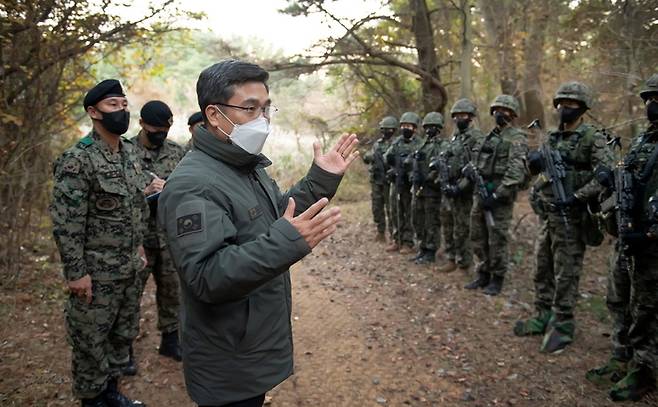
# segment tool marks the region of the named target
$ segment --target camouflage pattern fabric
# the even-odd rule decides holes
[[[122,139],[119,144],[119,151],[115,152],[93,131],[73,147],[65,151],[54,164],[53,199],[49,209],[53,223],[53,233],[62,259],[64,275],[67,281],[77,280],[87,275],[92,276],[93,302],[89,305],[82,299],[71,295],[65,308],[68,340],[72,347],[73,391],[77,398],[92,398],[103,391],[109,377],[116,375],[128,361],[128,346],[138,333],[139,299],[136,275],[142,264],[136,249],[142,244],[145,226],[144,220],[148,210],[143,193],[143,174],[130,141]]]
[[[495,130],[485,137],[478,141],[471,155],[472,161],[477,168],[490,189],[501,199],[491,211],[495,222],[494,227],[490,228],[486,225],[484,212],[481,199],[477,193],[473,194],[474,200],[471,212],[471,239],[474,252],[478,258],[477,271],[483,274],[489,273],[493,275],[504,276],[508,270],[509,264],[508,241],[514,203],[518,190],[525,181],[527,175],[525,159],[528,149],[526,136],[520,129],[512,127],[505,127],[501,131]]]
[[[415,154],[415,166],[418,170],[422,182],[417,192],[412,198],[412,217],[413,225],[419,245],[420,250],[434,252],[441,246],[441,220],[440,216],[441,200],[440,185],[436,183],[428,177],[429,171],[429,164],[433,158],[440,154],[445,144],[447,144],[446,140],[438,135],[432,138],[428,138]]]
[[[144,244],[149,265],[139,273],[140,291],[141,296],[150,275],[154,276],[156,287],[156,300],[158,312],[158,329],[164,333],[178,331],[178,317],[180,305],[179,282],[175,266],[169,253],[165,234],[157,224],[157,200],[150,205],[150,215],[148,219],[148,231],[145,237]],[[132,139],[146,176],[144,180],[144,187],[150,183],[153,178],[152,173],[165,180],[173,171],[185,154],[185,150],[175,142],[166,139],[161,147],[154,149],[150,149],[144,146],[140,140],[141,132]]]
[[[455,262],[460,268],[468,268],[472,262],[472,251],[470,241],[470,215],[473,199],[472,186],[464,178],[462,170],[469,160],[471,152],[478,140],[485,137],[479,129],[470,128],[463,132],[456,131],[442,151],[449,169],[451,183],[464,189],[455,197],[442,196],[440,213],[446,259]]]
[[[379,233],[385,233],[387,229],[392,238],[393,235],[393,228],[389,201],[390,195],[390,183],[386,178],[386,171],[387,167],[383,157],[391,144],[391,139],[386,139],[381,136],[373,145],[372,150],[364,156],[364,161],[369,165],[369,169],[371,189],[371,195],[373,219]]]

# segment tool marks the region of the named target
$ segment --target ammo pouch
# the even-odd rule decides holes
[[[592,212],[588,203],[587,210],[581,212],[582,241],[588,246],[595,247],[601,245],[604,239],[604,235],[602,229],[600,212]],[[611,218],[614,219],[614,212],[612,212]]]

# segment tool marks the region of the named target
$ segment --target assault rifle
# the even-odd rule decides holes
[[[474,183],[477,190],[479,196],[482,201],[488,200],[493,194],[493,192],[490,192],[486,184],[477,167],[470,161],[466,165],[462,170],[462,173]],[[485,221],[488,227],[495,227],[495,222],[492,213],[490,209],[484,209]]]
[[[558,209],[565,227],[566,233],[569,234],[570,227],[566,211],[566,204],[568,200],[563,182],[566,175],[566,168],[559,151],[552,149],[549,143],[548,137],[544,132],[538,119],[534,119],[527,127],[538,131],[542,137],[543,141],[539,146],[539,150],[541,157],[543,174],[547,181],[551,186],[554,202],[554,206]]]

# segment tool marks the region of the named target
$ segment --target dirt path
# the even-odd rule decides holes
[[[492,298],[461,288],[470,277],[460,272],[440,274],[427,267],[414,266],[399,254],[386,255],[381,244],[372,243],[373,229],[370,219],[367,202],[343,205],[346,220],[329,244],[323,244],[293,270],[296,374],[270,393],[273,406],[595,406],[614,405],[605,398],[605,392],[584,381],[584,371],[606,359],[609,346],[607,317],[604,302],[606,245],[591,251],[582,281],[576,343],[559,356],[547,356],[539,353],[540,338],[519,339],[510,334],[515,320],[532,312],[531,272],[533,239],[536,229],[533,216],[526,216],[516,229],[512,255],[517,263],[501,296]],[[37,253],[14,291],[0,290],[0,406],[75,406],[70,391],[69,350],[64,339],[62,309],[65,296],[60,284],[58,267]],[[125,392],[147,402],[149,406],[193,406],[186,394],[179,364],[157,356],[159,337],[156,327],[154,287],[150,281],[143,302],[142,333],[136,345],[140,370],[139,376],[126,380]],[[656,397],[632,406],[658,405]],[[529,209],[518,207],[517,220]]]

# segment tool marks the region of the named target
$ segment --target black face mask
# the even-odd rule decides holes
[[[402,129],[401,130],[402,134],[405,139],[409,139],[413,137],[414,133],[414,129],[404,128]]]
[[[99,120],[103,127],[109,132],[116,135],[120,135],[124,134],[128,130],[130,119],[130,113],[124,109],[112,112],[104,112],[96,109],[103,114],[103,118]]]
[[[654,123],[658,122],[658,102],[654,101],[653,101],[648,104],[646,108],[647,112],[647,118],[649,122]]]
[[[575,122],[578,118],[584,114],[585,110],[583,107],[573,108],[564,107],[560,107],[558,110],[560,118],[560,123],[563,124],[571,123]]]
[[[151,132],[145,131],[148,139],[150,143],[154,146],[158,147],[162,145],[167,137],[168,133],[167,131]]]
[[[389,139],[394,134],[395,130],[393,129],[383,129],[382,131],[382,135],[385,139]]]
[[[428,127],[426,130],[426,135],[429,137],[427,138],[432,138],[439,134],[439,129],[436,127]]]
[[[466,130],[470,125],[471,120],[469,119],[456,119],[455,123],[460,132],[462,132]]]
[[[512,120],[508,118],[508,116],[501,112],[494,112],[495,121],[498,126],[501,127],[505,126]]]

